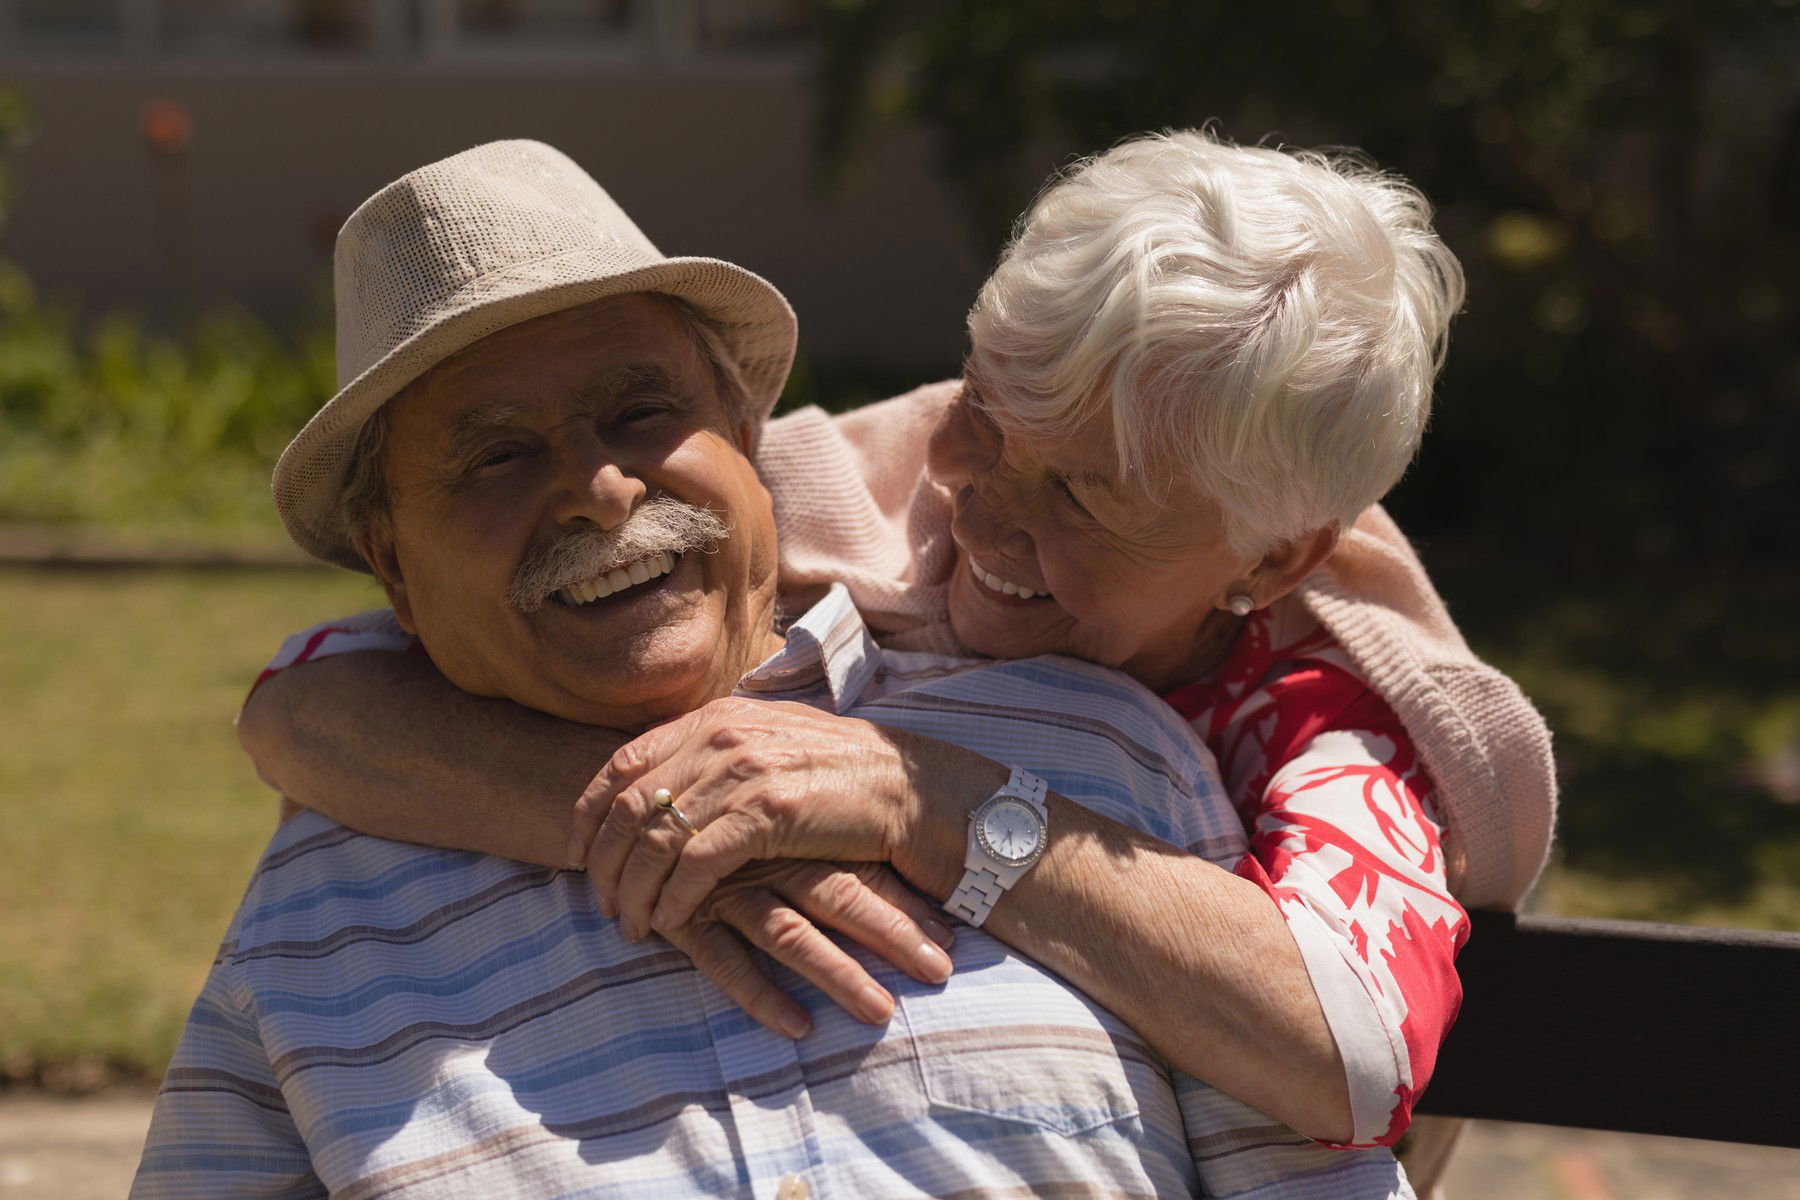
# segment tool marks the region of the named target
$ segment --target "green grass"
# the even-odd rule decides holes
[[[259,850],[274,826],[276,805],[236,746],[231,720],[249,682],[285,634],[321,619],[381,602],[372,584],[335,571],[44,571],[0,569],[0,788],[5,814],[0,846],[0,1078],[49,1081],[160,1074]]]
[[[1790,860],[1765,866],[1752,862],[1743,887],[1709,898],[1670,884],[1667,878],[1651,874],[1632,876],[1584,870],[1557,863],[1547,871],[1529,906],[1534,911],[1579,917],[1598,917],[1784,931],[1800,931],[1800,892]]]

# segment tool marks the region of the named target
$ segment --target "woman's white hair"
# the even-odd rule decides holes
[[[1180,131],[1137,138],[1074,167],[1045,189],[1028,213],[970,312],[970,375],[979,401],[1003,429],[1058,439],[1109,413],[1122,471],[1151,495],[1190,478],[1223,507],[1230,544],[1240,553],[1256,554],[1334,522],[1344,528],[1394,485],[1417,450],[1453,314],[1462,306],[1461,264],[1430,228],[1430,203],[1410,184],[1350,155],[1234,146],[1205,131]]]

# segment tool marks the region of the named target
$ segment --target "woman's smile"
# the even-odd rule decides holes
[[[1047,589],[1014,582],[998,573],[984,567],[964,550],[971,576],[991,594],[989,598],[996,601],[1017,603],[1037,600],[1052,601],[1053,597]]]

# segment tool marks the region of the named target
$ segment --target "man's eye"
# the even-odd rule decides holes
[[[501,466],[521,456],[524,451],[518,445],[507,444],[488,448],[477,455],[471,464],[475,469],[480,470]]]
[[[671,405],[665,401],[644,400],[631,403],[619,411],[615,421],[621,424],[632,424],[659,417],[670,411]]]

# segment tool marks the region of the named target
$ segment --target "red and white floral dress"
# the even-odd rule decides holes
[[[1346,1066],[1354,1118],[1353,1145],[1392,1144],[1408,1128],[1413,1100],[1423,1089],[1462,999],[1453,959],[1468,937],[1468,916],[1449,892],[1441,839],[1445,823],[1412,742],[1389,706],[1360,678],[1342,648],[1296,603],[1253,613],[1224,664],[1212,677],[1169,693],[1165,699],[1188,719],[1217,758],[1222,777],[1251,837],[1251,849],[1235,870],[1270,893],[1293,933]]]

